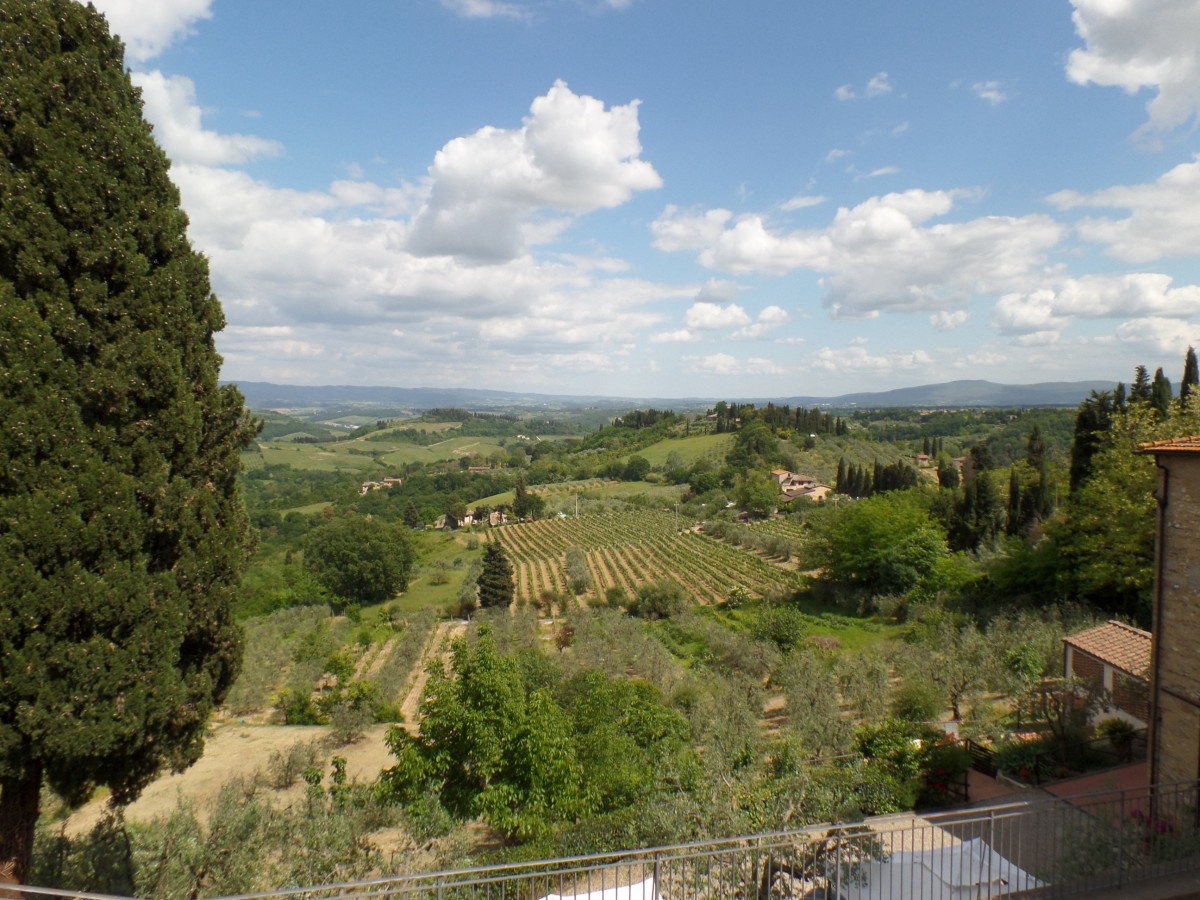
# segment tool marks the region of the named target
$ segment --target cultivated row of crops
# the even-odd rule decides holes
[[[513,564],[517,603],[535,603],[551,595],[574,595],[580,583],[567,572],[567,550],[577,548],[584,553],[590,578],[581,595],[586,603],[604,599],[612,588],[619,588],[631,596],[640,584],[667,579],[677,581],[704,603],[717,603],[727,598],[735,586],[757,596],[773,589],[786,589],[792,582],[793,574],[757,556],[690,529],[691,522],[680,523],[671,512],[636,511],[574,518],[560,518],[510,525],[490,531],[491,539],[499,540]]]

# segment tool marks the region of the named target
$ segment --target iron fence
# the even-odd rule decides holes
[[[398,876],[360,882],[245,895],[224,900],[477,900],[550,900],[572,898],[596,900],[706,900],[713,898],[820,898],[824,900],[868,900],[988,898],[1010,896],[1052,897],[1094,893],[1184,872],[1200,871],[1200,831],[1198,783],[1177,784],[1022,802],[982,809],[877,818],[848,826],[830,826],[618,853]],[[77,898],[113,900],[102,895],[33,887],[17,889],[30,898]]]

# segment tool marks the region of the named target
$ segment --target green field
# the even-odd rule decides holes
[[[263,462],[269,464],[285,464],[299,470],[324,471],[342,470],[380,475],[392,474],[392,470],[414,462],[428,463],[459,459],[466,456],[488,457],[494,453],[506,453],[498,438],[490,438],[454,436],[428,446],[421,446],[405,440],[381,440],[376,436],[372,441],[365,438],[329,443],[294,443],[283,440],[260,442],[258,446]]]
[[[668,456],[673,452],[679,454],[685,466],[689,466],[698,460],[707,458],[719,467],[735,438],[730,434],[708,434],[681,438],[673,438],[661,441],[636,453],[645,458],[655,467],[661,467],[666,464]]]

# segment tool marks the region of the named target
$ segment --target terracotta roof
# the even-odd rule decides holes
[[[1176,453],[1180,452],[1193,453],[1200,453],[1200,436],[1189,436],[1165,440],[1138,444],[1139,453]]]
[[[1064,642],[1130,675],[1141,678],[1146,676],[1150,665],[1152,638],[1151,633],[1118,621],[1112,620],[1106,623],[1063,638]]]

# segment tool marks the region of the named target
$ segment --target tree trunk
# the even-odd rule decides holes
[[[21,778],[0,780],[0,872],[11,868],[9,875],[13,884],[28,884],[31,875],[35,827],[39,813],[41,778],[41,766],[35,764],[29,768]]]

